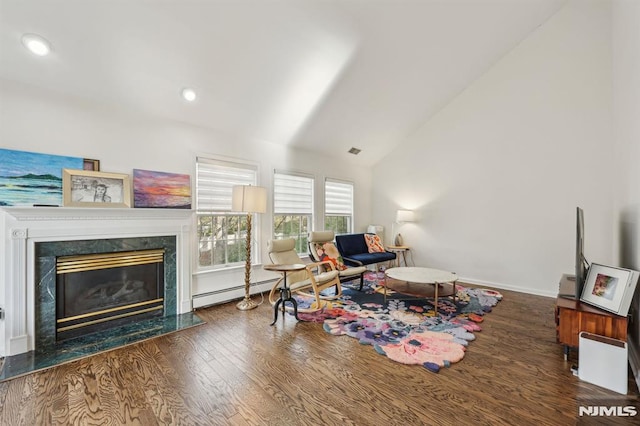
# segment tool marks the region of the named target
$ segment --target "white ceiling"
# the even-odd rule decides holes
[[[372,166],[488,69],[553,14],[568,0],[172,0],[0,0],[0,78],[21,82],[81,98],[209,128],[248,139],[283,144],[329,153]],[[53,53],[40,59],[23,48],[20,40],[23,33],[38,33],[53,43]],[[178,96],[184,86],[195,88],[199,98],[191,105]],[[363,149],[357,157],[347,153],[352,146]]]

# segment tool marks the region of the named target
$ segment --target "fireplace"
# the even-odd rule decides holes
[[[0,229],[4,230],[6,244],[0,250],[0,307],[4,308],[4,322],[0,321],[0,356],[12,356],[33,351],[37,353],[52,353],[76,340],[88,341],[91,337],[104,334],[115,335],[125,327],[141,333],[146,324],[165,321],[179,321],[179,315],[192,311],[191,294],[191,238],[192,212],[184,209],[170,209],[15,207],[0,207]],[[145,309],[162,305],[162,309],[154,309],[150,315],[159,315],[148,320],[136,321],[140,314],[134,314],[123,320],[132,320],[133,324],[111,328],[119,318],[103,321],[110,329],[71,339],[64,335],[58,336],[57,324],[58,298],[58,283],[57,262],[60,258],[147,251],[148,250],[163,250],[163,270],[156,269],[158,279],[153,279],[163,290],[156,295],[150,295],[147,301],[161,299],[156,305],[146,305]],[[94,276],[88,280],[105,284],[122,278],[102,278],[99,270],[85,274]],[[118,309],[118,315],[129,311],[118,304],[101,310]],[[146,281],[134,273],[124,281]],[[72,317],[86,314],[71,310],[62,316]],[[103,288],[95,291],[115,294],[113,289]],[[152,294],[156,289],[146,289]],[[102,319],[100,314],[92,319]]]
[[[47,351],[66,340],[103,330],[143,321],[158,316],[174,315],[176,311],[176,237],[165,236],[41,242],[35,244],[35,298],[35,349]]]
[[[129,323],[163,315],[164,285],[164,249],[152,249],[148,250],[90,254],[58,257],[56,261],[56,341],[79,336]]]

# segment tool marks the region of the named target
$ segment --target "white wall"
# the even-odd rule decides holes
[[[411,245],[415,264],[456,271],[466,281],[552,296],[556,296],[560,275],[574,270],[575,208],[580,205],[585,211],[586,255],[590,262],[610,263],[612,259],[612,194],[613,170],[611,100],[611,4],[605,0],[571,1],[406,140],[404,144],[375,167],[373,189],[376,204],[373,220],[390,226],[397,208],[416,209],[419,222],[403,225],[402,232],[406,244]]]
[[[615,158],[615,164],[621,165],[615,169],[618,173],[614,188],[615,202],[615,227],[614,232],[615,240],[614,249],[619,263],[629,268],[640,269],[640,168],[638,164],[640,160],[640,42],[640,2],[632,0],[615,0],[613,11],[613,95]]]
[[[615,201],[614,216],[614,251],[616,255],[616,264],[640,271],[640,119],[640,44],[640,2],[633,0],[615,0],[613,6],[613,97],[615,156],[614,160],[618,173],[614,188]],[[630,310],[629,333],[629,345],[631,362],[637,382],[640,383],[640,289],[638,287]]]
[[[0,147],[4,148],[97,159],[101,161],[101,171],[131,174],[134,168],[188,174],[194,175],[196,155],[214,155],[248,160],[259,163],[261,185],[272,188],[272,174],[274,169],[303,171],[316,177],[316,200],[317,226],[321,227],[321,213],[323,209],[323,184],[325,176],[352,181],[355,186],[355,227],[362,232],[370,222],[371,202],[371,171],[340,160],[301,150],[261,141],[240,140],[215,131],[142,115],[133,111],[119,110],[109,106],[92,104],[10,81],[0,80]],[[193,293],[197,295],[233,287],[242,288],[244,280],[244,268],[236,268],[226,272],[196,274],[193,281]],[[261,239],[261,258],[267,259],[266,244],[271,232],[271,214],[263,214],[256,227]],[[243,289],[231,294],[225,294],[201,301],[201,305],[244,295]],[[256,267],[253,276],[253,282],[273,278],[274,274]],[[185,108],[197,108],[197,104],[191,105],[185,104]]]

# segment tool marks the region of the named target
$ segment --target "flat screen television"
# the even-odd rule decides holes
[[[584,255],[584,212],[580,207],[576,207],[576,238],[575,261],[575,296],[576,300],[580,300],[584,286],[586,278],[588,267],[589,266]]]
[[[580,207],[576,207],[576,214],[575,253],[575,264],[574,275],[564,274],[560,283],[559,296],[571,299],[580,300],[582,295],[583,290],[586,281],[589,265],[584,255],[584,212]]]

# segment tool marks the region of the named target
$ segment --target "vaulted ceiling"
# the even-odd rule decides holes
[[[375,164],[564,5],[565,0],[133,0],[0,0],[0,78],[16,81],[78,98],[217,130],[256,142],[267,141],[338,155],[366,165]],[[52,54],[40,59],[26,50],[20,42],[23,33],[37,33],[52,43]],[[183,87],[193,88],[198,96],[194,102],[185,102],[179,95]],[[363,150],[357,157],[347,153],[352,146]]]

